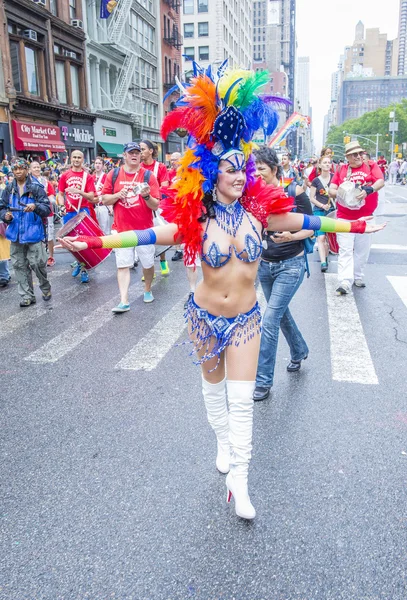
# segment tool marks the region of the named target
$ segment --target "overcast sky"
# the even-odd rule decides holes
[[[343,52],[344,47],[353,43],[356,23],[360,20],[364,23],[365,28],[380,27],[380,33],[387,33],[389,39],[393,39],[397,36],[400,0],[386,0],[382,2],[371,0],[297,0],[296,22],[298,45],[298,56],[310,56],[310,98],[313,114],[314,140],[318,152],[322,144],[323,122],[324,116],[328,111],[330,99],[330,87],[331,73],[336,70],[339,57]]]

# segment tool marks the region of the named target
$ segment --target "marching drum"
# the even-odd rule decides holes
[[[329,249],[330,253],[334,254],[338,254],[339,252],[339,246],[337,240],[337,234],[335,233],[326,233],[327,236]],[[337,211],[335,210],[326,215],[327,217],[331,218],[336,219],[337,215]]]
[[[103,236],[104,234],[99,225],[84,211],[78,214],[67,222],[58,232],[58,237],[85,235],[88,236]],[[89,270],[93,269],[103,262],[108,257],[113,250],[101,248],[93,249],[86,249],[86,250],[71,252],[79,263],[83,263],[88,271]]]

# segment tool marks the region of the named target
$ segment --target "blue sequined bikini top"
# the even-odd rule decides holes
[[[203,248],[205,241],[209,238],[207,233],[209,224],[212,219],[207,220],[206,228],[202,240],[202,248],[201,257],[202,261],[214,268],[218,268],[227,264],[232,257],[233,250],[236,257],[243,262],[251,263],[257,261],[261,255],[262,251],[262,240],[248,213],[243,208],[241,204],[237,200],[228,206],[217,202],[214,206],[217,224],[225,231],[229,234],[235,237],[245,214],[254,232],[255,236],[248,232],[245,236],[245,247],[239,252],[234,244],[230,244],[228,254],[222,253],[219,246],[215,241],[210,244],[208,251],[204,253]]]

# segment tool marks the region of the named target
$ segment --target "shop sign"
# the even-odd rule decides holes
[[[102,132],[104,136],[111,137],[116,137],[117,135],[116,129],[114,128],[112,128],[102,127]]]
[[[12,120],[12,125],[14,137],[14,145],[17,151],[22,151],[35,150],[42,151],[46,149],[58,152],[64,152],[65,148],[64,144],[61,140],[60,134],[60,130],[58,126],[35,123],[30,123],[14,120]]]
[[[77,124],[72,124],[63,122],[59,122],[62,138],[67,146],[70,147],[77,145],[84,147],[94,147],[94,142],[95,138],[94,135],[93,126]]]

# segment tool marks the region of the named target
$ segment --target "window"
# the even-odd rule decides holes
[[[193,47],[184,47],[184,53],[186,62],[187,61],[191,60],[195,60],[195,48]]]
[[[58,16],[57,1],[58,0],[50,0],[50,11],[54,16]]]
[[[65,63],[61,61],[55,61],[56,76],[57,90],[58,99],[61,104],[67,104],[66,84],[65,75]]]
[[[69,11],[70,19],[76,19],[76,0],[69,0]]]
[[[207,37],[209,34],[209,23],[207,22],[202,22],[198,23],[198,36],[201,37]]]
[[[208,0],[197,0],[198,4],[198,13],[207,13],[208,11]]]
[[[209,60],[209,46],[200,46],[199,49],[199,60]]]
[[[11,64],[12,70],[13,84],[17,92],[22,92],[21,83],[21,71],[19,55],[19,46],[18,42],[12,41],[10,39],[10,46]]]
[[[194,14],[194,0],[183,0],[183,10],[184,14]]]
[[[70,67],[71,81],[72,97],[72,101],[73,105],[79,107],[80,105],[79,79],[79,71],[77,66],[71,64]]]
[[[26,46],[25,49],[25,58],[26,60],[27,74],[28,92],[35,96],[39,96],[38,79],[37,54],[35,50],[31,48]]]
[[[184,38],[193,38],[194,36],[194,24],[192,23],[185,23],[184,26]]]

